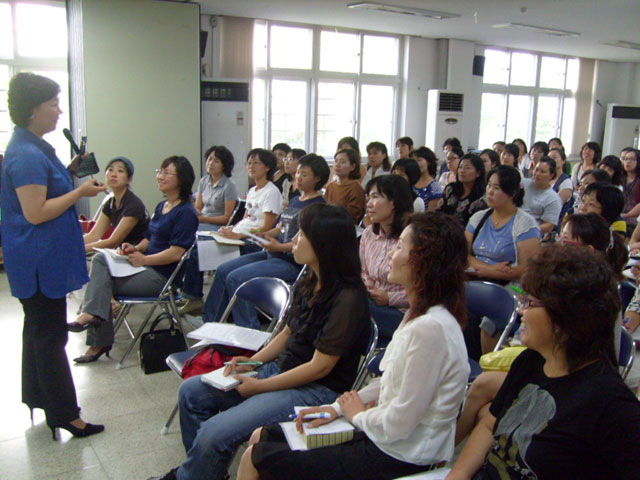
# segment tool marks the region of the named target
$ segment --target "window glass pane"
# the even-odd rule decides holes
[[[510,81],[510,85],[529,86],[535,86],[536,78],[536,71],[537,55],[519,52],[514,52],[511,57],[511,66],[510,70],[511,74]]]
[[[541,64],[540,87],[546,88],[564,89],[565,59],[554,57],[542,57]]]
[[[373,36],[365,35],[363,42],[363,73],[389,75],[397,75],[398,71],[398,63],[399,43],[397,38]]]
[[[310,69],[312,65],[312,30],[307,28],[303,28],[279,26],[271,26],[270,49],[270,66],[277,68],[287,68]]]
[[[307,82],[303,81],[295,81],[273,80],[271,84],[271,144],[282,142],[287,143],[293,147],[301,146],[305,146],[305,139],[307,86]]]
[[[252,85],[252,148],[265,148],[265,114],[266,110],[265,95],[265,84],[264,80],[258,78],[254,78]]]
[[[0,65],[0,152],[4,152],[6,148],[11,132],[11,121],[8,113],[7,98],[7,94],[9,79],[9,67],[6,65]]]
[[[539,96],[538,100],[536,126],[534,141],[547,141],[551,138],[557,136],[558,132],[558,113],[560,101],[559,97],[555,96]]]
[[[392,136],[392,124],[394,104],[394,88],[390,86],[368,85],[361,86],[360,129],[360,141],[361,149],[364,151],[367,144],[373,141],[383,142],[387,146],[388,150],[394,150],[391,148]]]
[[[525,95],[509,95],[509,100],[507,118],[506,138],[509,142],[516,138],[522,138],[528,146],[530,143],[531,121],[532,113],[533,97]]]
[[[318,94],[316,124],[317,133],[316,138],[317,145],[315,150],[318,154],[332,158],[336,150],[336,146],[339,139],[346,136],[353,136],[354,132],[353,124],[354,116],[354,99],[355,89],[353,83],[340,83],[318,82]]]
[[[504,127],[506,95],[502,94],[487,93],[483,93],[482,97],[481,112],[478,149],[491,148],[494,142],[504,139],[505,132]]]
[[[359,69],[360,39],[357,34],[322,31],[320,42],[320,69],[326,71],[357,73]]]
[[[10,5],[6,3],[0,3],[0,58],[13,58],[13,37],[12,32],[11,9]]]
[[[509,73],[509,54],[503,51],[486,49],[485,52],[485,66],[484,70],[483,83],[494,84],[507,85]]]
[[[572,91],[576,91],[578,87],[579,65],[579,60],[574,58],[567,61],[567,79],[565,88]]]
[[[257,22],[254,24],[253,55],[254,69],[265,69],[267,66],[267,29],[265,24],[261,22]]]
[[[573,143],[572,145],[575,119],[575,98],[565,98],[564,101],[561,134],[561,138],[567,154],[573,152]]]
[[[66,11],[64,7],[60,7],[30,4],[16,4],[16,21],[15,25],[17,37],[17,51],[20,56],[48,58],[67,58],[67,44]]]

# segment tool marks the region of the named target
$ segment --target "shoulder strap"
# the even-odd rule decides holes
[[[489,209],[482,218],[481,220],[475,229],[474,233],[473,234],[471,245],[472,246],[480,231],[483,226],[486,222],[489,217],[492,213],[494,209]],[[473,248],[471,248],[471,252],[473,256]]]

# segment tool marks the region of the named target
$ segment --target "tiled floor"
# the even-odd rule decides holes
[[[119,333],[110,359],[103,356],[98,362],[85,365],[71,366],[83,418],[87,421],[106,424],[106,432],[84,439],[74,439],[67,431],[61,431],[57,442],[52,441],[42,410],[36,410],[32,426],[27,407],[21,404],[20,367],[23,315],[20,301],[10,296],[6,274],[0,269],[0,354],[3,387],[0,396],[0,480],[51,479],[145,479],[152,475],[158,475],[181,463],[185,459],[177,419],[167,435],[160,435],[160,431],[175,404],[179,379],[171,371],[146,376],[139,367],[137,352],[130,354],[125,363],[125,368],[116,371],[115,365],[127,346],[129,338],[124,328]],[[70,333],[66,351],[72,365],[72,359],[85,351],[85,334]],[[77,296],[68,302],[68,319],[76,318]],[[144,307],[139,307],[134,318],[141,320]]]

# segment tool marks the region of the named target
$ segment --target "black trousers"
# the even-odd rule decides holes
[[[78,418],[80,409],[77,404],[76,393],[65,348],[68,338],[66,315],[66,298],[51,299],[42,294],[39,289],[35,295],[27,299],[20,299],[25,314],[23,335],[22,370],[22,401],[31,408],[42,408],[45,412],[48,426],[60,426]]]

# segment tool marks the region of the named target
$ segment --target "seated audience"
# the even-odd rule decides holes
[[[300,194],[300,192],[295,182],[295,177],[297,170],[299,160],[306,155],[305,150],[298,148],[293,148],[286,155],[284,163],[284,168],[285,172],[289,178],[285,179],[283,182],[282,196],[283,194],[283,207],[286,207],[293,197]]]
[[[529,348],[516,358],[488,412],[476,426],[447,479],[560,478],[601,479],[604,471],[607,478],[626,479],[636,478],[640,467],[640,457],[628,446],[640,443],[640,403],[624,384],[617,371],[613,344],[614,324],[621,305],[616,281],[610,267],[600,253],[577,245],[549,245],[541,250],[530,262],[523,276],[522,285],[526,293],[522,300],[522,343]]]
[[[457,180],[445,187],[443,197],[440,201],[440,209],[446,213],[455,216],[464,228],[472,214],[487,207],[482,197],[485,189],[485,178],[484,165],[481,159],[477,155],[469,153],[463,156],[460,161],[457,170]]]
[[[504,141],[497,141],[493,143],[492,147],[493,151],[497,153],[500,156],[506,144]]]
[[[485,149],[480,153],[480,157],[483,162],[485,171],[485,176],[486,174],[488,180],[488,175],[491,170],[501,165],[500,158],[499,154],[493,150],[489,149]]]
[[[115,157],[107,165],[105,175],[106,184],[113,194],[104,206],[96,223],[90,231],[84,235],[85,252],[91,252],[95,248],[117,248],[124,242],[135,244],[141,241],[148,228],[149,216],[144,203],[130,190],[130,184],[133,179],[134,167],[132,162],[124,157]],[[111,235],[106,239],[102,239],[110,226],[114,229]]]
[[[614,155],[607,155],[598,163],[597,168],[600,168],[604,170],[610,175],[612,183],[622,189],[623,187],[623,178],[624,172],[623,165],[619,158]]]
[[[252,149],[247,156],[247,169],[249,178],[254,181],[255,185],[251,187],[246,197],[246,210],[243,219],[234,226],[222,227],[217,231],[224,237],[236,239],[247,239],[247,233],[257,233],[269,231],[275,226],[276,219],[282,210],[282,194],[271,181],[278,161],[272,152],[262,149]],[[253,253],[261,249],[256,244],[245,240],[245,245],[240,248],[241,254]]]
[[[573,209],[574,201],[573,193],[574,189],[573,183],[568,173],[568,165],[566,155],[563,149],[554,148],[549,151],[549,157],[555,161],[556,165],[556,177],[552,188],[557,193],[561,200],[562,204],[558,225],[562,225],[562,220],[566,214]]]
[[[186,158],[181,156],[172,156],[163,161],[157,173],[158,188],[167,198],[158,204],[143,239],[136,246],[125,242],[121,248],[122,253],[128,255],[129,261],[134,267],[145,267],[144,271],[125,277],[112,277],[103,253],[97,253],[91,260],[90,279],[83,301],[83,311],[76,321],[68,324],[68,329],[73,332],[80,332],[89,329],[87,335],[87,343],[90,347],[84,355],[74,359],[75,363],[89,363],[98,360],[101,355],[110,351],[114,340],[111,303],[113,295],[154,296],[159,294],[185,251],[193,245],[198,224],[197,215],[191,201],[191,191],[195,177],[192,166]]]
[[[456,174],[457,170],[460,160],[464,155],[463,149],[455,145],[449,147],[446,151],[446,164],[447,170],[443,171],[440,176],[439,183],[443,189],[449,184],[456,181]]]
[[[316,203],[326,203],[320,192],[329,175],[329,168],[324,158],[310,153],[300,159],[296,179],[296,183],[301,191],[300,195],[293,198],[287,207],[281,214],[275,228],[259,235],[269,241],[264,247],[263,251],[247,254],[221,264],[217,269],[204,308],[203,320],[207,322],[220,321],[229,301],[238,287],[248,280],[255,277],[277,277],[292,285],[299,273],[300,269],[292,254],[293,239],[298,231],[298,218],[301,212],[306,206]],[[233,321],[236,325],[258,329],[260,325],[253,305],[239,298],[232,310]]]
[[[406,136],[397,139],[395,145],[397,154],[397,158],[406,158],[410,157],[414,149],[414,145],[413,141],[411,137]]]
[[[369,180],[374,177],[380,175],[388,174],[391,169],[391,165],[388,154],[387,149],[385,144],[381,142],[371,142],[366,146],[367,156],[367,161],[366,172],[362,179],[361,184],[364,188]]]
[[[531,166],[531,159],[528,153],[528,149],[526,144],[523,139],[519,138],[515,138],[512,142],[518,149],[517,162],[515,166],[520,170],[523,175],[523,178],[525,178],[525,171],[532,171]]]
[[[556,137],[550,139],[547,143],[550,150],[554,149],[558,149],[564,152],[564,147],[560,138]]]
[[[581,162],[572,169],[572,181],[576,184],[578,183],[578,179],[582,178],[583,173],[589,170],[595,169],[601,158],[602,152],[600,145],[596,142],[587,142],[582,146],[580,154]]]
[[[637,223],[637,218],[640,213],[640,187],[638,186],[640,179],[640,151],[630,148],[625,148],[621,154],[622,158],[624,171],[623,176],[623,190],[625,202],[624,208],[622,216],[625,220],[627,224],[627,231],[631,234]]]
[[[550,233],[558,224],[562,207],[561,199],[551,186],[551,182],[556,178],[556,165],[554,160],[548,156],[544,156],[538,162],[533,173],[533,179],[524,178],[523,183],[525,193],[523,205],[523,210],[530,214],[538,223],[542,234]]]
[[[405,179],[412,189],[412,195],[414,199],[413,207],[413,211],[417,213],[425,211],[425,205],[422,199],[415,191],[415,185],[420,177],[420,169],[416,160],[412,158],[402,158],[395,161],[391,173],[391,174],[400,176]]]
[[[580,205],[579,213],[595,213],[603,217],[612,230],[625,236],[626,232],[626,225],[620,214],[624,206],[624,199],[622,193],[619,189],[610,183],[600,182],[595,182],[586,187],[583,194],[583,200]]]
[[[195,207],[200,223],[211,225],[211,229],[216,230],[222,225],[226,225],[229,221],[237,204],[238,196],[237,188],[231,177],[234,166],[234,156],[225,146],[212,146],[205,152],[207,174],[202,177],[198,184],[195,203]]]
[[[568,245],[575,244],[587,246],[604,255],[612,269],[614,277],[619,281],[623,278],[622,271],[627,261],[628,257],[622,236],[616,235],[612,237],[606,222],[598,215],[592,213],[568,215],[559,238],[560,245]],[[466,438],[480,419],[488,412],[488,408],[502,384],[507,373],[503,371],[485,371],[476,378],[469,389],[464,408],[459,418],[456,433],[456,445]],[[614,337],[616,356],[619,351],[621,323],[618,319],[614,328]]]
[[[355,379],[361,354],[365,351],[370,337],[370,323],[365,288],[361,281],[355,226],[349,213],[342,207],[315,203],[305,208],[299,217],[299,232],[294,239],[293,254],[297,263],[310,266],[310,273],[293,293],[292,307],[287,315],[285,327],[273,340],[251,357],[235,357],[225,371],[226,375],[253,370],[259,372],[257,377],[236,377],[241,383],[235,390],[224,392],[202,382],[199,375],[185,380],[179,389],[179,401],[182,438],[187,456],[186,462],[158,479],[223,479],[236,446],[247,439],[255,429],[265,424],[287,420],[296,405],[314,406],[333,403],[341,392],[349,390]],[[261,362],[259,367],[238,364],[246,361]]]
[[[291,148],[288,144],[284,143],[279,143],[273,146],[272,151],[277,161],[276,168],[273,174],[273,178],[270,179],[280,192],[282,192],[283,182],[287,179],[291,180],[291,177],[287,175],[284,169],[284,161]]]
[[[582,197],[587,186],[592,183],[599,182],[611,183],[611,178],[609,174],[602,169],[596,168],[594,169],[585,171],[582,175],[578,184],[577,185],[577,196],[575,196],[575,205],[576,209],[579,209],[580,204],[582,201]]]
[[[254,480],[260,478],[300,478],[300,472],[308,472],[313,479],[392,479],[430,469],[452,457],[455,419],[464,396],[465,384],[469,370],[461,328],[464,324],[464,267],[466,263],[463,232],[458,223],[438,211],[414,215],[403,232],[392,258],[388,281],[403,285],[409,294],[410,308],[387,348],[381,363],[382,377],[374,379],[363,390],[344,393],[334,404],[303,410],[295,421],[300,431],[305,414],[326,412],[330,418],[314,420],[308,425],[312,428],[343,416],[359,429],[352,440],[342,444],[303,451],[291,451],[279,425],[267,426],[253,433],[249,447],[242,458],[238,474],[238,480]]]
[[[372,224],[365,229],[360,240],[360,259],[362,266],[362,278],[369,294],[369,307],[372,316],[378,325],[381,344],[387,343],[400,323],[408,306],[406,290],[400,285],[390,283],[387,279],[390,267],[389,253],[397,247],[399,236],[405,226],[406,216],[413,211],[413,199],[411,189],[405,180],[395,175],[385,175],[371,180],[367,185],[367,213]]]
[[[418,162],[421,176],[413,188],[418,195],[423,200],[426,210],[433,210],[437,208],[438,202],[442,195],[442,187],[435,179],[437,174],[438,160],[436,156],[432,150],[426,147],[421,147],[413,151],[412,157]]]
[[[529,152],[529,164],[523,167],[523,170],[522,170],[524,178],[531,178],[536,167],[541,158],[548,155],[549,151],[549,147],[546,143],[541,141],[536,141]]]
[[[514,167],[500,166],[490,172],[486,198],[489,209],[477,212],[470,219],[465,231],[468,244],[470,273],[471,279],[476,278],[502,284],[519,281],[528,260],[539,248],[541,235],[536,221],[521,208],[523,200],[524,192],[520,187],[520,174]],[[494,320],[484,317],[480,325],[482,353],[486,353],[494,348],[498,338],[507,323],[499,324]]]
[[[513,143],[510,143],[505,145],[500,155],[500,160],[501,164],[518,168],[518,163],[519,149],[517,145]]]
[[[352,216],[357,225],[365,213],[365,193],[359,181],[360,175],[360,159],[359,155],[356,151],[349,149],[341,149],[335,154],[333,172],[337,180],[328,184],[325,190],[324,198],[328,203],[340,205],[346,208]]]

